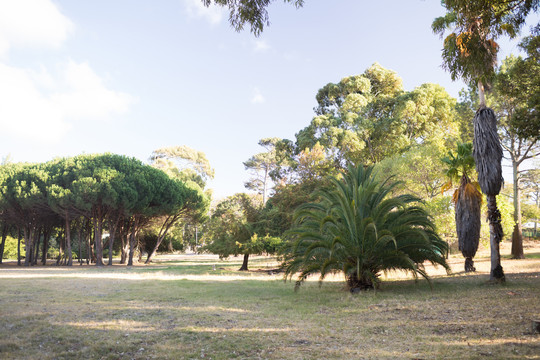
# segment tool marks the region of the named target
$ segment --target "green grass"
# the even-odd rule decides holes
[[[433,289],[423,280],[416,282],[397,275],[383,282],[382,290],[353,295],[344,290],[342,281],[329,281],[320,286],[317,281],[309,281],[297,292],[293,291],[294,283],[281,281],[280,275],[268,275],[265,271],[238,272],[239,259],[226,262],[184,259],[128,268],[121,266],[97,268],[87,266],[22,268],[11,266],[0,267],[0,359],[332,359],[355,358],[422,359],[513,359],[540,358],[540,337],[531,333],[530,320],[540,317],[540,262],[533,258],[522,261],[504,260],[503,266],[509,279],[505,285],[488,285],[485,267],[488,261],[477,261],[478,274],[461,274],[462,258],[452,259],[457,275],[449,277],[433,271]],[[258,258],[250,264],[253,270],[272,268],[271,259]]]

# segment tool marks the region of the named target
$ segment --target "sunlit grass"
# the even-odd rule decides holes
[[[269,274],[275,265],[272,258],[255,258],[251,265],[252,272],[239,272],[240,258],[223,262],[215,258],[202,258],[200,264],[195,257],[158,260],[151,266],[117,266],[97,268],[84,266],[20,268],[9,264],[0,268],[0,359],[339,359],[348,358],[427,359],[484,358],[515,359],[540,358],[540,338],[531,333],[531,320],[540,316],[540,261],[533,257],[521,261],[502,259],[508,281],[504,286],[488,284],[489,259],[481,252],[476,262],[478,274],[462,273],[463,259],[455,255],[449,259],[455,275],[447,276],[443,269],[428,268],[432,281],[432,289],[425,280],[414,281],[404,273],[389,273],[380,290],[353,295],[345,291],[342,277],[338,276],[320,286],[316,277],[304,284],[298,293],[293,291],[294,283],[282,281],[282,274]]]

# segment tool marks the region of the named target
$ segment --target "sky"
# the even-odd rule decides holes
[[[0,0],[0,157],[16,162],[43,162],[59,157],[108,152],[131,156],[147,162],[153,150],[168,146],[185,145],[205,153],[215,171],[215,178],[209,185],[218,199],[245,190],[243,184],[250,178],[242,163],[263,149],[257,143],[261,138],[272,137],[294,139],[294,135],[312,121],[316,91],[330,82],[338,82],[341,78],[362,73],[375,62],[398,73],[403,79],[404,88],[409,91],[424,83],[437,83],[445,87],[449,94],[457,98],[463,82],[451,82],[450,75],[441,68],[441,39],[430,30],[433,19],[445,13],[437,0],[307,0],[300,10],[279,0],[269,7],[270,24],[258,38],[248,31],[236,32],[228,25],[228,12],[216,7],[204,8],[199,0]],[[502,41],[499,59],[518,51],[517,42]]]

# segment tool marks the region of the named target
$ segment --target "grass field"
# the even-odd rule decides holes
[[[158,257],[154,265],[128,268],[121,266],[97,268],[91,266],[18,268],[11,263],[0,266],[0,359],[360,359],[540,359],[540,335],[531,333],[531,320],[540,318],[540,245],[530,244],[525,250],[529,258],[521,261],[502,259],[508,282],[504,285],[488,285],[489,260],[485,251],[479,254],[476,274],[463,274],[463,259],[457,256],[449,258],[455,275],[447,277],[441,269],[427,268],[433,277],[432,288],[423,279],[417,283],[400,273],[388,274],[381,290],[353,295],[344,290],[341,278],[329,279],[320,288],[316,278],[308,282],[297,292],[293,291],[294,283],[282,281],[280,274],[268,274],[275,265],[271,259],[260,257],[251,262],[251,271],[247,273],[235,271],[240,265],[240,258],[223,262],[212,256],[204,255]],[[503,254],[510,252],[505,244]]]

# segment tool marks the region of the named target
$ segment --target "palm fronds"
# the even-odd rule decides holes
[[[392,196],[392,192],[398,183],[388,179],[380,183],[375,179],[373,166],[365,167],[361,165],[357,167],[350,166],[341,179],[331,178],[331,187],[320,191],[321,202],[304,204],[295,213],[296,227],[291,231],[294,241],[290,247],[283,263],[287,278],[299,274],[297,288],[309,275],[320,274],[321,282],[327,274],[339,272],[344,274],[347,284],[351,290],[378,287],[379,281],[380,272],[399,269],[411,272],[415,277],[419,275],[427,279],[427,275],[419,265],[426,261],[441,265],[448,269],[445,259],[447,244],[439,238],[429,217],[423,208],[418,206],[419,199],[410,195]]]

